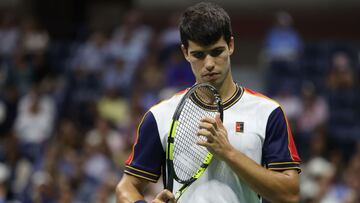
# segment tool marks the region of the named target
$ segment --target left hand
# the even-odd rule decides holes
[[[220,118],[220,114],[217,114],[215,118],[216,119],[208,117],[201,120],[199,127],[198,136],[203,136],[207,138],[207,141],[199,141],[197,144],[205,147],[213,154],[218,157],[222,159],[226,156],[226,153],[233,149],[233,148],[228,139],[228,136],[227,131],[224,126]]]

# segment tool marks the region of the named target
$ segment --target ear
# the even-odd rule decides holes
[[[187,61],[189,61],[189,56],[187,52],[187,48],[185,48],[185,47],[182,43],[181,45],[181,49],[184,56]]]
[[[235,46],[234,42],[234,38],[232,35],[229,42],[229,55],[232,55],[234,51],[234,46]]]

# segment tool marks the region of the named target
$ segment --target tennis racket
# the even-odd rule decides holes
[[[206,138],[197,135],[201,119],[208,117],[215,118],[216,114],[220,113],[221,120],[223,120],[223,110],[221,98],[215,87],[214,87],[207,83],[203,83],[199,84],[196,84],[190,88],[180,101],[173,116],[167,142],[166,153],[167,174],[166,179],[166,188],[172,192],[173,192],[173,179],[183,185],[179,189],[175,194],[175,199],[178,200],[188,187],[201,176],[212,161],[213,155],[206,149],[208,148],[195,144],[199,141],[206,141]]]

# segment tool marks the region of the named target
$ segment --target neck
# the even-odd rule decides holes
[[[217,87],[218,90],[223,102],[228,100],[233,95],[236,90],[236,85],[231,76],[231,74],[226,78],[223,84],[219,87]]]

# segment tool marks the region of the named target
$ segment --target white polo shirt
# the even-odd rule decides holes
[[[285,115],[277,102],[247,88],[237,87],[237,90],[229,100],[224,102],[224,117],[223,124],[227,130],[230,143],[237,149],[259,164],[271,170],[279,170],[294,169],[300,171],[300,159],[294,144],[290,128]],[[126,162],[125,173],[154,182],[158,180],[161,174],[161,169],[165,162],[165,151],[168,134],[172,119],[173,114],[182,97],[186,92],[186,90],[173,96],[172,98],[152,107],[145,115],[139,127],[137,138],[133,148],[133,151]],[[240,180],[237,176],[225,162],[215,158],[203,175],[187,189],[185,193],[180,198],[179,202],[184,203],[220,203],[239,203],[260,202],[259,196],[244,182]],[[174,192],[182,186],[174,180]]]

